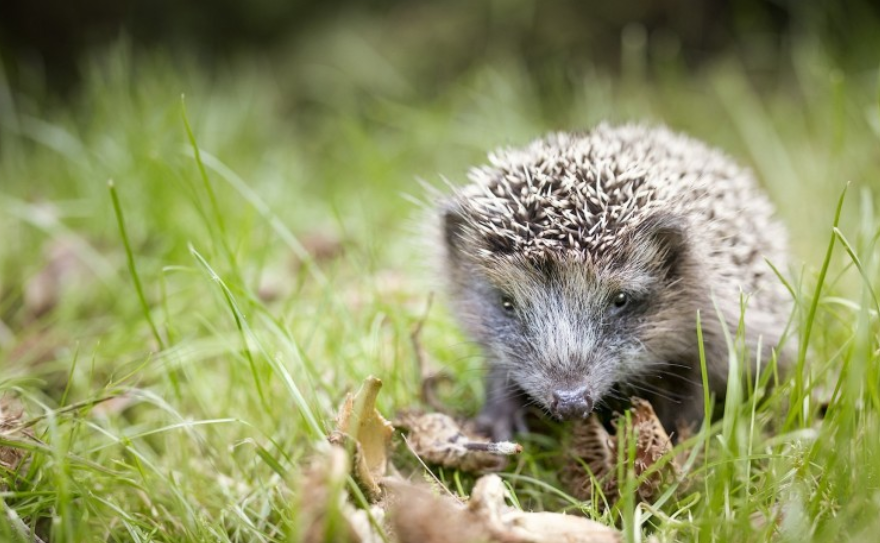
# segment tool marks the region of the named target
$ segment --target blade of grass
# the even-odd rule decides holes
[[[291,394],[313,437],[322,438],[325,434],[299,388],[295,383],[290,375],[282,365],[267,353],[258,339],[254,337],[230,290],[200,253],[196,251],[194,247],[190,246],[190,251],[202,267],[207,271],[214,282],[220,288],[227,303],[234,316],[235,321],[244,343],[244,348],[249,361],[251,361],[255,379],[260,378],[256,371],[256,365],[250,351],[247,340],[249,336],[254,339],[255,344],[259,349],[265,360],[282,379]]]
[[[226,286],[224,282],[203,257],[190,244],[190,252],[209,275],[215,284],[220,285],[222,294],[231,312],[241,340],[241,350],[248,362],[261,403],[266,410],[271,409],[265,395],[256,362],[253,357],[248,342],[247,334],[245,332],[245,327],[243,314],[239,310],[232,296],[231,292]]]
[[[209,200],[214,217],[219,230],[220,244],[229,262],[230,268],[237,271],[238,267],[234,254],[229,245],[224,217],[219,205],[212,185],[208,176],[207,171],[201,157],[201,152],[188,118],[185,102],[185,96],[181,95],[180,105],[182,118],[190,145],[192,149],[199,173]]]
[[[802,328],[800,347],[794,372],[794,386],[793,397],[795,403],[799,407],[790,410],[784,428],[789,429],[796,421],[801,428],[806,428],[808,423],[801,405],[805,399],[804,380],[804,374],[807,354],[810,343],[810,339],[822,291],[833,253],[837,236],[832,233],[818,277],[817,282],[806,318]],[[849,184],[848,182],[839,199],[834,216],[833,226],[835,230],[839,225],[843,205]]]
[[[871,283],[871,280],[855,251],[847,239],[836,225],[833,229],[834,234],[839,239],[863,279],[863,285],[867,290],[874,304],[874,310],[880,315],[880,304],[875,291]]]
[[[108,186],[120,234],[123,242],[129,269],[141,307],[143,314],[147,321],[160,350],[164,350],[165,347],[164,342],[154,321],[139,277],[133,251],[126,231],[124,218],[121,205],[116,190],[114,182],[110,179]]]

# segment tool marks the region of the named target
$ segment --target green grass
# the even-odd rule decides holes
[[[661,121],[722,147],[756,170],[790,228],[797,267],[781,271],[797,300],[790,341],[799,352],[797,370],[760,401],[758,381],[775,379],[769,359],[725,411],[725,422],[706,428],[690,441],[689,485],[664,494],[659,503],[637,505],[630,499],[604,514],[578,503],[587,515],[625,527],[628,539],[751,541],[769,538],[775,524],[755,525],[754,516],[782,511],[778,540],[869,541],[880,529],[880,377],[876,189],[880,187],[878,71],[843,73],[813,44],[794,43],[790,69],[758,84],[735,58],[720,59],[691,74],[679,67],[631,62],[622,79],[597,72],[546,74],[545,88],[569,88],[548,97],[513,58],[477,66],[430,94],[376,85],[360,72],[335,72],[332,88],[301,84],[321,65],[334,65],[333,47],[279,81],[265,65],[243,61],[211,74],[186,59],[131,53],[123,46],[85,64],[85,84],[71,105],[53,105],[53,99],[0,91],[0,392],[21,398],[40,440],[26,469],[2,478],[18,480],[0,493],[0,541],[21,541],[21,526],[54,541],[288,541],[302,535],[296,504],[303,465],[329,427],[340,399],[371,373],[384,379],[380,407],[387,415],[418,403],[419,379],[409,335],[436,285],[417,229],[424,191],[417,178],[442,187],[441,174],[456,182],[495,145],[523,143],[548,130],[585,128],[602,119]],[[456,378],[442,397],[467,414],[478,409],[482,392],[480,355],[457,331],[440,296],[433,305],[421,336],[429,355]],[[526,438],[527,451],[505,477],[523,508],[559,510],[573,505],[557,488],[552,438]],[[343,253],[333,259],[311,259],[307,246],[317,233],[338,239]],[[451,489],[467,491],[472,478],[438,470]],[[35,315],[36,296],[57,289],[56,302],[48,312]],[[821,388],[832,400],[823,422],[813,393]],[[395,462],[416,472],[419,465],[399,451]],[[732,356],[748,368],[754,362],[738,359],[736,330],[731,330]],[[108,395],[124,400],[94,404]],[[395,73],[406,84],[406,65]],[[842,208],[835,205],[850,182]]]

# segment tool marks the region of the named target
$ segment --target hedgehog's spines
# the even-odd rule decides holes
[[[472,244],[473,254],[521,254],[541,259],[549,253],[574,255],[577,259],[597,261],[615,257],[621,238],[659,210],[688,217],[696,230],[697,245],[701,239],[724,242],[708,255],[706,262],[730,275],[755,276],[743,269],[761,265],[765,255],[777,260],[785,256],[785,234],[772,217],[772,208],[756,187],[751,175],[722,153],[688,137],[674,133],[665,128],[631,124],[615,127],[602,123],[589,132],[579,134],[553,133],[520,149],[503,148],[489,154],[489,165],[470,170],[471,183],[456,190],[452,198],[458,205],[466,226],[461,238]],[[727,244],[722,240],[735,232],[751,246]]]

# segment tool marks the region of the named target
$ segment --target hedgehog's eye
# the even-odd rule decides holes
[[[615,309],[618,310],[622,309],[627,306],[630,302],[630,296],[626,293],[622,291],[616,293],[612,299],[612,304]]]
[[[516,307],[513,300],[510,296],[505,295],[501,297],[501,306],[505,312],[512,313],[515,311]]]

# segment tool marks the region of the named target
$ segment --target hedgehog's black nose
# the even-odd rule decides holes
[[[584,419],[592,411],[593,403],[587,391],[586,387],[582,387],[572,390],[557,390],[553,392],[552,399],[550,403],[551,414],[555,417],[562,420],[577,419]]]

